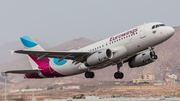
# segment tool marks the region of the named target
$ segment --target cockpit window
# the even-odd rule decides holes
[[[160,27],[158,26],[160,25],[156,25],[156,28]]]
[[[152,28],[153,29],[163,26],[167,26],[164,24],[156,24],[158,25],[153,25]]]
[[[167,26],[164,24],[158,24],[161,26]]]

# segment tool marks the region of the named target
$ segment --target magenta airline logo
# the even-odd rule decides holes
[[[151,32],[154,34],[157,32],[155,30]]]

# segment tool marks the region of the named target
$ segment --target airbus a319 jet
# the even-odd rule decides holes
[[[175,30],[171,27],[159,22],[154,22],[150,23],[145,23],[142,25],[136,27],[129,30],[110,37],[97,42],[92,44],[76,50],[64,51],[46,51],[37,43],[27,35],[20,38],[25,48],[24,50],[19,50],[13,51],[14,53],[27,54],[29,60],[33,70],[10,70],[3,73],[10,73],[25,74],[24,77],[27,78],[36,78],[34,79],[43,78],[48,78],[61,77],[70,76],[78,74],[85,73],[85,78],[93,78],[95,75],[93,71],[107,67],[113,65],[117,65],[117,72],[114,73],[114,77],[117,79],[123,79],[124,75],[120,70],[120,66],[121,68],[124,63],[128,63],[130,68],[134,68],[147,65],[153,62],[157,59],[157,55],[156,55],[153,47],[167,40],[174,34]]]

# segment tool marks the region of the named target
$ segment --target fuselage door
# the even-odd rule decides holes
[[[140,38],[141,39],[146,37],[145,32],[145,23],[144,25],[140,26],[139,30],[140,28],[139,32]]]

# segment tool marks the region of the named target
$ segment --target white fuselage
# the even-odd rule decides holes
[[[79,49],[77,50],[73,50],[71,51],[86,52],[95,52],[99,50],[106,49],[111,49],[113,53],[113,58],[110,60],[104,63],[97,65],[93,67],[87,67],[83,64],[85,63],[73,63],[73,61],[71,60],[67,60],[66,63],[62,64],[63,65],[58,65],[55,63],[53,58],[50,58],[50,66],[57,72],[66,76],[68,76],[82,73],[86,71],[88,70],[86,69],[99,69],[122,62],[133,56],[135,54],[144,50],[148,49],[148,47],[153,47],[163,42],[172,36],[174,32],[174,30],[172,27],[166,26],[161,26],[152,29],[152,27],[163,23],[156,22],[154,23],[149,23],[138,26],[129,30],[110,37],[87,46]]]

